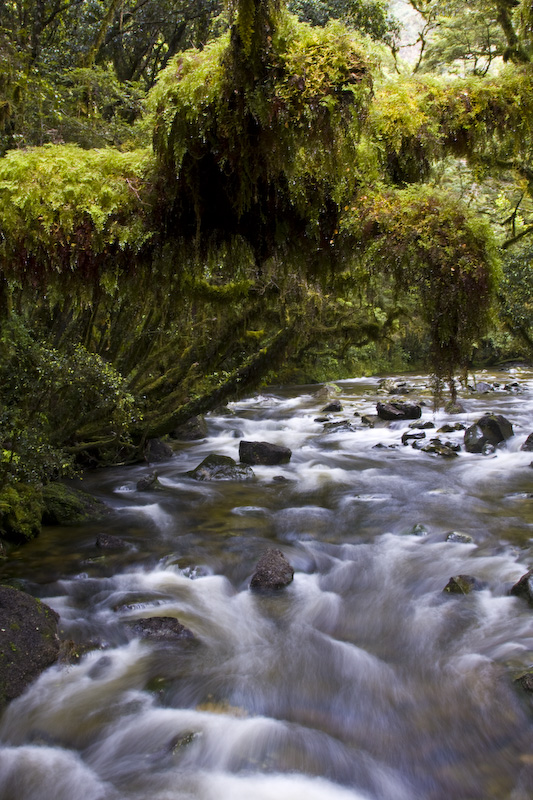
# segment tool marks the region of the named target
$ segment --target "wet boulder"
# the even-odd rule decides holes
[[[429,420],[421,422],[413,422],[409,424],[409,428],[412,429],[422,430],[433,429],[435,428],[435,424],[432,421]]]
[[[136,487],[137,491],[143,492],[152,491],[156,491],[164,489],[159,481],[157,473],[155,471],[144,476],[137,481]]]
[[[511,422],[501,415],[493,414],[486,414],[470,427],[466,429],[464,436],[465,449],[471,453],[478,453],[491,452],[495,446],[513,436],[513,428]]]
[[[451,577],[443,591],[450,594],[461,594],[465,595],[470,593],[473,591],[479,591],[483,589],[485,585],[483,582],[471,575],[460,574],[456,576]]]
[[[328,413],[341,412],[343,409],[343,407],[339,400],[333,400],[321,409],[321,413]]]
[[[528,670],[522,674],[518,677],[514,679],[514,683],[518,686],[523,690],[529,693],[533,693],[533,670]]]
[[[444,409],[446,413],[451,414],[460,414],[465,413],[465,409],[463,405],[459,402],[449,400],[445,405]]]
[[[494,391],[494,387],[489,383],[482,381],[478,381],[474,387],[468,387],[473,391],[477,393],[484,394]]]
[[[157,463],[165,461],[173,457],[174,456],[174,452],[171,446],[167,443],[158,438],[154,438],[147,441],[144,453],[145,460],[149,463]]]
[[[349,420],[341,420],[337,421],[331,422],[326,422],[323,429],[325,433],[329,433],[344,432],[344,431],[351,432],[355,431],[355,429]]]
[[[466,426],[463,424],[458,422],[453,424],[448,424],[450,423],[445,424],[437,430],[437,433],[450,433],[458,431],[465,430]]]
[[[292,451],[286,447],[266,442],[250,441],[242,440],[239,445],[239,458],[242,463],[250,465],[276,465],[288,463],[292,455]]]
[[[140,638],[160,642],[179,642],[188,643],[192,641],[196,638],[190,629],[183,625],[177,618],[165,616],[158,616],[154,617],[143,618],[130,623],[133,630]]]
[[[457,531],[451,531],[446,534],[446,541],[449,542],[460,543],[465,544],[469,544],[473,543],[473,537],[467,534]]]
[[[531,569],[521,577],[513,586],[510,591],[510,595],[524,598],[533,606],[533,569]]]
[[[238,464],[231,457],[215,454],[210,454],[194,469],[185,473],[187,476],[199,481],[238,480],[236,481],[248,480],[254,477],[254,473],[250,466],[243,464]]]
[[[378,402],[376,406],[377,414],[380,419],[391,421],[397,420],[420,419],[422,412],[421,405],[403,402],[398,402],[384,403]]]
[[[58,614],[39,600],[25,593],[6,586],[0,586],[0,709],[7,702],[21,694],[24,690],[42,671],[56,662],[59,656],[60,644],[57,632]]]
[[[266,551],[261,557],[256,566],[255,571],[250,583],[250,588],[254,590],[277,590],[283,588],[292,582],[294,574],[294,569],[280,550],[272,548]]]
[[[533,451],[533,433],[531,433],[526,439],[524,443],[522,445],[520,449],[523,451],[527,451],[529,452]]]
[[[447,458],[457,457],[459,452],[461,449],[460,445],[449,441],[443,442],[440,438],[436,438],[429,440],[431,441],[420,449],[426,453],[435,454]]]
[[[196,441],[207,437],[208,433],[208,426],[205,419],[201,414],[190,418],[184,423],[173,430],[170,434],[171,438],[183,441]]]
[[[425,439],[426,435],[423,431],[415,432],[409,431],[411,432],[404,432],[401,439],[403,445],[405,446],[414,441],[419,441]]]

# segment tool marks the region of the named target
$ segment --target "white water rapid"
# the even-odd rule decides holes
[[[0,800],[503,800],[530,800],[533,796],[533,703],[513,679],[533,664],[533,608],[508,591],[533,563],[533,454],[520,448],[533,429],[533,375],[521,368],[481,377],[497,387],[489,393],[460,392],[464,414],[434,413],[425,377],[409,377],[410,395],[395,397],[379,394],[377,378],[339,382],[342,412],[329,414],[331,421],[348,420],[354,429],[328,431],[318,419],[325,404],[314,387],[267,391],[208,416],[209,436],[197,442],[176,444],[175,457],[161,464],[109,470],[86,477],[80,485],[103,499],[114,510],[108,521],[74,528],[45,528],[39,538],[13,553],[0,569],[0,580],[37,595],[60,614],[61,636],[82,653],[76,663],[51,667],[6,708],[0,720]],[[384,427],[365,427],[359,415],[374,414],[377,400],[424,400],[422,421],[470,425],[488,411],[503,415],[513,423],[514,435],[488,455],[461,452],[453,459],[422,452],[400,442],[410,423],[398,420]],[[240,439],[285,445],[294,453],[288,465],[255,467],[252,480],[200,482],[184,475],[212,452],[237,458]],[[249,583],[260,555],[270,546],[281,549],[296,571],[292,584],[274,594],[251,593]],[[150,616],[176,617],[194,633],[196,642],[171,644],[139,639],[131,621]],[[464,574],[478,578],[481,589],[464,596],[442,592],[450,577]],[[127,549],[110,553],[94,548],[98,532],[122,537]],[[156,468],[162,489],[140,492],[136,482]],[[463,444],[464,430],[440,435],[441,439]],[[471,543],[446,540],[452,530],[472,537]]]

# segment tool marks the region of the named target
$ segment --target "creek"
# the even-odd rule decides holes
[[[147,464],[86,475],[80,485],[115,509],[108,521],[70,528],[45,528],[39,538],[12,553],[0,569],[0,579],[40,597],[60,614],[61,636],[78,644],[97,643],[73,664],[51,667],[7,708],[0,719],[0,799],[5,800],[450,800],[529,800],[533,795],[533,705],[512,680],[533,663],[533,610],[523,598],[509,596],[509,589],[533,563],[533,454],[519,449],[533,428],[533,373],[519,367],[503,374],[484,374],[482,379],[501,384],[489,394],[460,392],[465,414],[434,413],[425,376],[410,376],[411,398],[424,399],[423,420],[470,425],[489,410],[511,420],[515,435],[488,456],[461,451],[455,459],[424,453],[400,442],[409,422],[395,421],[384,427],[365,427],[356,414],[375,414],[379,381],[367,378],[338,382],[343,410],[330,419],[349,419],[355,430],[326,431],[316,419],[325,404],[313,386],[267,390],[208,417],[208,437],[176,446],[175,457],[156,466],[161,490],[137,492],[137,481],[155,468]],[[292,448],[288,465],[255,467],[253,480],[200,482],[183,475],[213,452],[237,458],[240,439],[266,441]],[[274,595],[252,593],[248,585],[259,557],[269,546],[280,548],[295,569],[294,582]],[[196,634],[197,643],[171,645],[138,639],[129,621],[149,616],[175,616]],[[442,592],[451,575],[473,574],[484,587],[465,596]],[[129,547],[113,553],[97,551],[94,539],[102,531],[122,537]],[[450,530],[470,535],[473,543],[446,540]],[[442,437],[462,444],[463,430]]]

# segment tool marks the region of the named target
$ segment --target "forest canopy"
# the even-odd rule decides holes
[[[436,376],[454,386],[455,373],[469,369],[475,349],[497,356],[531,353],[530,242],[533,225],[531,4],[502,1],[490,6],[498,36],[481,69],[465,56],[465,73],[457,78],[457,52],[444,56],[448,6],[434,2],[416,4],[422,26],[418,60],[410,69],[399,61],[398,24],[382,4],[365,5],[376,26],[360,24],[362,4],[299,4],[299,18],[273,1],[240,0],[225,10],[209,2],[183,6],[171,1],[128,6],[114,2],[62,5],[53,0],[13,0],[1,9],[0,119],[4,155],[0,160],[0,350],[1,394],[0,477],[4,486],[39,485],[83,466],[140,459],[148,441],[268,380],[317,380],[379,369],[419,367],[425,359]],[[79,34],[72,52],[63,55],[67,23]],[[442,52],[435,75],[435,51]]]

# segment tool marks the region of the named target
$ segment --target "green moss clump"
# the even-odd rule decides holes
[[[88,494],[60,483],[55,482],[46,485],[43,489],[43,500],[44,506],[42,524],[69,525],[84,523],[106,515],[108,511],[107,507],[95,498]]]
[[[17,484],[4,486],[0,493],[0,536],[11,542],[23,543],[32,539],[39,534],[41,529],[42,503],[42,489],[37,486],[27,484],[17,483]]]
[[[252,64],[229,33],[201,51],[189,51],[174,58],[160,77],[151,99],[155,114],[154,148],[161,168],[165,171],[176,194],[174,208],[193,230],[240,232],[253,242],[250,219],[270,242],[282,234],[282,225],[300,216],[302,228],[316,237],[324,207],[352,191],[357,179],[357,148],[362,125],[372,96],[371,65],[362,45],[339,23],[331,23],[324,28],[313,28],[283,13],[263,52],[261,62]],[[194,209],[194,217],[187,219],[187,210]]]
[[[73,145],[48,145],[21,151],[10,151],[0,161],[0,265],[5,277],[19,284],[46,282],[48,290],[59,273],[63,282],[74,272],[78,279],[93,277],[101,272],[102,256],[110,252],[118,253],[126,249],[138,251],[146,241],[146,203],[141,196],[150,165],[150,152],[143,150],[123,153],[113,149],[83,150]]]

